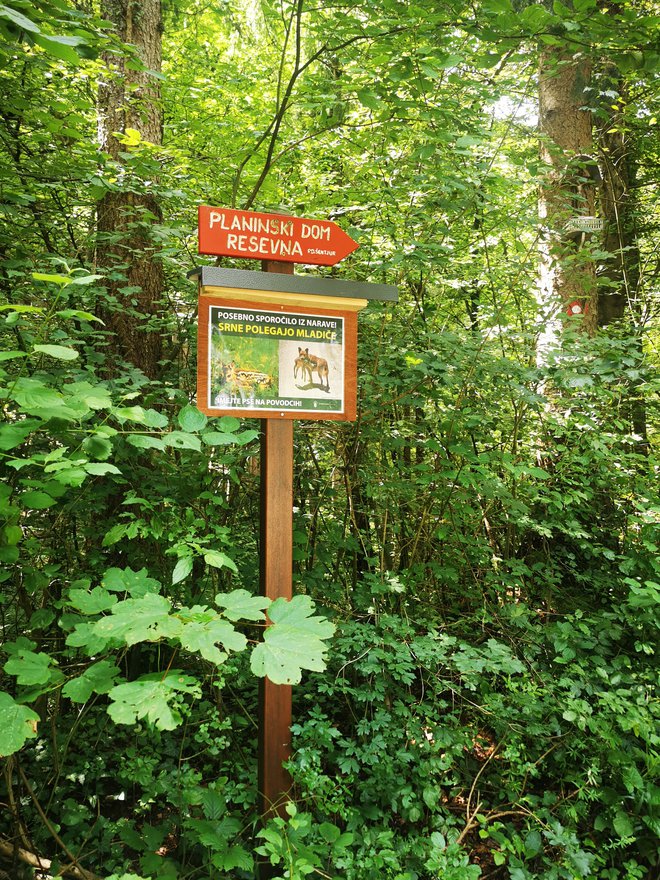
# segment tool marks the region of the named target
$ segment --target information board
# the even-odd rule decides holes
[[[235,300],[219,300],[215,297],[200,296],[198,350],[198,408],[207,415],[247,415],[263,418],[328,419],[351,420],[355,418],[357,325],[356,313],[298,306]]]

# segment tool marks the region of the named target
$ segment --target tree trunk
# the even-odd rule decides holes
[[[617,101],[608,100],[609,112],[607,120],[598,128],[598,141],[603,170],[601,197],[602,212],[605,220],[604,250],[610,253],[611,257],[602,277],[611,281],[613,285],[604,285],[599,295],[599,323],[604,326],[623,317],[628,306],[635,311],[639,278],[639,256],[635,226],[635,210],[633,190],[634,164],[630,139],[622,112],[626,99],[625,86],[616,67],[611,65],[601,74],[600,91],[620,95]]]
[[[611,64],[601,73],[600,92],[608,95],[609,114],[598,130],[598,141],[603,172],[601,195],[602,211],[605,221],[604,249],[610,257],[600,277],[599,294],[599,325],[605,326],[626,317],[631,336],[637,341],[640,361],[643,357],[642,348],[643,325],[639,297],[640,275],[640,257],[636,224],[637,210],[635,195],[635,156],[634,145],[624,118],[627,91],[617,66]],[[646,454],[648,450],[646,408],[640,380],[636,380],[630,383],[630,420],[640,451]],[[618,99],[612,101],[612,94],[618,94]]]
[[[117,36],[125,43],[133,45],[145,70],[133,70],[126,56],[106,55],[107,75],[99,90],[98,117],[99,142],[102,149],[114,162],[127,166],[126,178],[130,183],[125,191],[108,192],[97,207],[97,266],[109,274],[107,303],[99,310],[107,327],[114,335],[111,347],[116,356],[137,366],[150,378],[157,377],[163,341],[157,331],[148,327],[149,320],[158,314],[163,286],[163,271],[151,233],[152,225],[162,220],[157,198],[148,191],[148,185],[130,168],[131,160],[120,154],[131,152],[131,146],[121,142],[121,136],[128,133],[132,140],[158,145],[162,144],[162,113],[158,81],[150,71],[160,72],[162,23],[160,0],[102,0],[102,16],[113,23]]]
[[[592,333],[598,325],[595,268],[588,247],[591,236],[579,218],[594,217],[598,173],[593,154],[592,114],[586,106],[589,101],[588,90],[591,78],[591,62],[586,58],[579,58],[548,49],[542,53],[539,80],[539,109],[541,140],[541,156],[547,167],[547,176],[540,193],[540,217],[544,227],[541,243],[541,276],[540,305],[546,321],[539,348],[541,357],[546,349],[560,341],[562,328],[569,315],[581,315],[583,328]]]

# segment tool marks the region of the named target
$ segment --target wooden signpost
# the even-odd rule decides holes
[[[199,283],[198,369],[197,407],[209,416],[235,415],[261,418],[260,519],[260,585],[263,596],[292,599],[293,540],[293,419],[355,420],[357,389],[357,314],[371,300],[397,301],[397,289],[390,286],[293,275],[293,262],[332,265],[357,248],[357,244],[332,222],[200,206],[199,211],[199,253],[262,259],[262,272],[206,267],[195,270]],[[283,763],[290,757],[291,687],[263,680],[259,692],[259,795],[261,816],[283,815],[291,784]]]
[[[199,253],[213,255],[257,259],[270,262],[274,261],[318,265],[334,265],[358,248],[358,244],[333,222],[273,214],[200,206],[198,210],[199,228]]]

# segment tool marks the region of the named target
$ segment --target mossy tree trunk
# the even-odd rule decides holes
[[[162,145],[162,111],[158,79],[152,74],[160,71],[162,24],[160,0],[103,0],[102,16],[111,21],[119,39],[135,48],[138,64],[124,55],[106,55],[107,73],[98,95],[98,129],[101,149],[117,164],[119,183],[123,174],[126,185],[108,192],[98,203],[96,265],[108,275],[107,300],[100,310],[107,327],[113,334],[111,348],[117,357],[138,367],[150,378],[158,377],[163,340],[155,327],[148,325],[159,313],[163,282],[163,272],[152,233],[153,225],[161,221],[161,209],[140,166],[140,158],[153,162],[152,146]]]

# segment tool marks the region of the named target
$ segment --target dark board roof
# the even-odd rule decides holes
[[[247,270],[243,270],[206,266],[201,266],[188,273],[188,277],[200,277],[201,286],[242,288],[248,290],[259,290],[298,294],[329,296],[398,302],[398,288],[390,285],[348,281],[342,279],[284,274]]]

